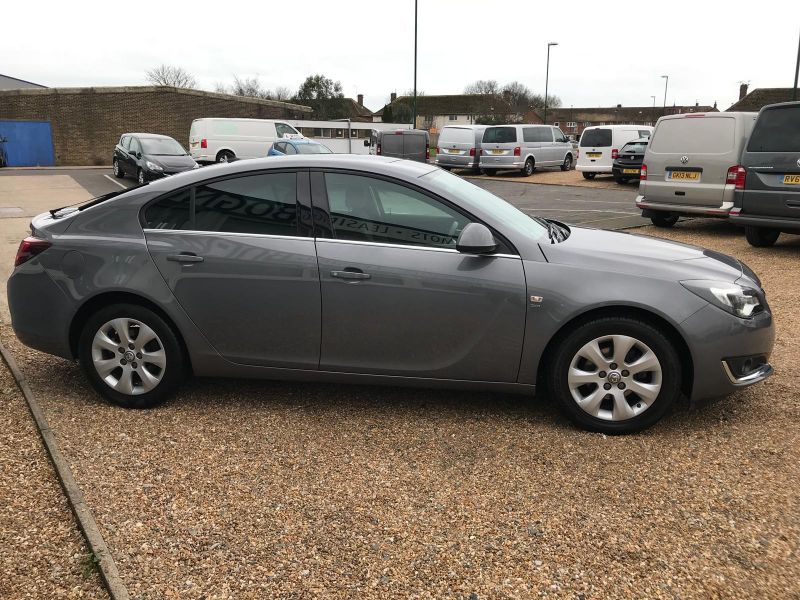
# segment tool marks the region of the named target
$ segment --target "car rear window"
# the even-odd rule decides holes
[[[516,137],[516,128],[512,127],[488,127],[484,133],[483,140],[484,143],[513,143],[517,141]]]
[[[439,144],[455,143],[470,144],[474,144],[475,135],[473,130],[467,128],[445,127],[442,130],[439,140]]]
[[[800,152],[800,105],[779,107],[765,110],[761,113],[753,130],[747,148],[748,152]]]
[[[702,117],[685,117],[664,120],[659,123],[650,141],[650,150],[655,153],[723,154],[734,151],[735,119],[731,117],[708,118]]]
[[[646,143],[637,142],[633,142],[625,145],[622,149],[622,153],[629,153],[642,154],[646,151],[647,145]]]
[[[589,129],[584,131],[581,137],[580,144],[581,147],[610,147],[612,144],[612,129]]]

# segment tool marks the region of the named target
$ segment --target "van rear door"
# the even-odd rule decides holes
[[[765,108],[759,116],[742,159],[742,164],[747,170],[745,188],[742,198],[742,213],[793,219],[800,219],[800,103],[790,105]]]
[[[428,137],[426,132],[422,131],[415,131],[406,131],[401,137],[403,141],[403,154],[404,158],[420,162],[427,162],[428,147]]]
[[[729,168],[738,164],[741,145],[737,131],[737,122],[734,116],[709,117],[701,114],[690,114],[682,117],[663,119],[658,124],[646,152],[647,178],[641,191],[645,197],[647,203],[654,203],[714,208],[720,208],[724,202],[733,202],[733,185],[727,185],[727,173]]]

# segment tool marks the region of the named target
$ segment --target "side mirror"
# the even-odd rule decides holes
[[[370,145],[370,140],[368,139],[364,139],[363,145],[366,147],[369,147]]]
[[[456,247],[457,251],[465,253],[480,254],[489,254],[495,251],[498,246],[497,242],[490,230],[484,224],[472,222],[466,225],[459,236]]]
[[[142,156],[142,152],[137,152],[136,155],[137,158],[140,159],[141,159],[143,155]]]

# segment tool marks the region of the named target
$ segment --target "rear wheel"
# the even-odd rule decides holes
[[[233,153],[227,150],[222,150],[217,154],[216,161],[219,163],[227,163],[232,161],[236,157]]]
[[[113,160],[113,172],[116,178],[124,178],[124,173],[121,168],[119,162],[115,157]]]
[[[670,213],[665,213],[661,214],[658,214],[650,217],[652,222],[655,226],[665,228],[669,228],[675,225],[679,219],[678,215],[674,215]]]
[[[488,176],[494,176],[496,173],[496,169],[482,169],[483,173]]]
[[[594,179],[596,174],[594,173],[586,172],[582,172],[583,177],[588,180],[590,180]]]
[[[112,403],[128,408],[150,408],[166,400],[178,387],[185,377],[186,360],[177,336],[170,326],[156,313],[141,306],[129,304],[118,304],[105,307],[89,318],[82,331],[79,341],[78,353],[82,368],[95,390]]]
[[[576,424],[588,430],[612,434],[632,433],[651,426],[661,418],[680,395],[681,365],[676,349],[667,337],[658,329],[643,321],[623,316],[594,319],[576,328],[559,345],[547,374],[550,390],[567,416]]]
[[[525,162],[524,166],[521,173],[525,176],[529,176],[533,174],[535,167],[534,161],[532,157],[529,157]]]
[[[773,245],[779,237],[780,231],[775,229],[755,226],[745,226],[745,236],[749,244],[756,247],[768,247]]]
[[[573,160],[571,154],[567,154],[564,160],[564,162],[560,167],[562,171],[568,171],[571,169]]]

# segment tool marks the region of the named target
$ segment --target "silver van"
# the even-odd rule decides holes
[[[428,162],[430,155],[429,134],[426,130],[412,129],[399,129],[397,130],[372,130],[370,138],[364,140],[364,145],[369,147],[369,154],[386,156],[412,160],[420,162]]]
[[[435,164],[447,170],[454,168],[478,170],[479,166],[481,143],[484,131],[488,127],[484,125],[455,125],[453,126],[446,126],[441,129],[438,140]]]
[[[681,215],[727,217],[733,203],[742,153],[758,113],[744,112],[715,112],[711,113],[693,113],[666,116],[659,119],[645,154],[640,177],[639,195],[635,205],[642,210],[642,216],[650,218],[655,226],[672,227]]]
[[[525,176],[531,175],[537,166],[559,166],[565,171],[570,169],[574,160],[572,144],[559,128],[546,125],[519,124],[487,127],[483,135],[479,168],[487,175],[493,175],[499,170],[519,170]]]

